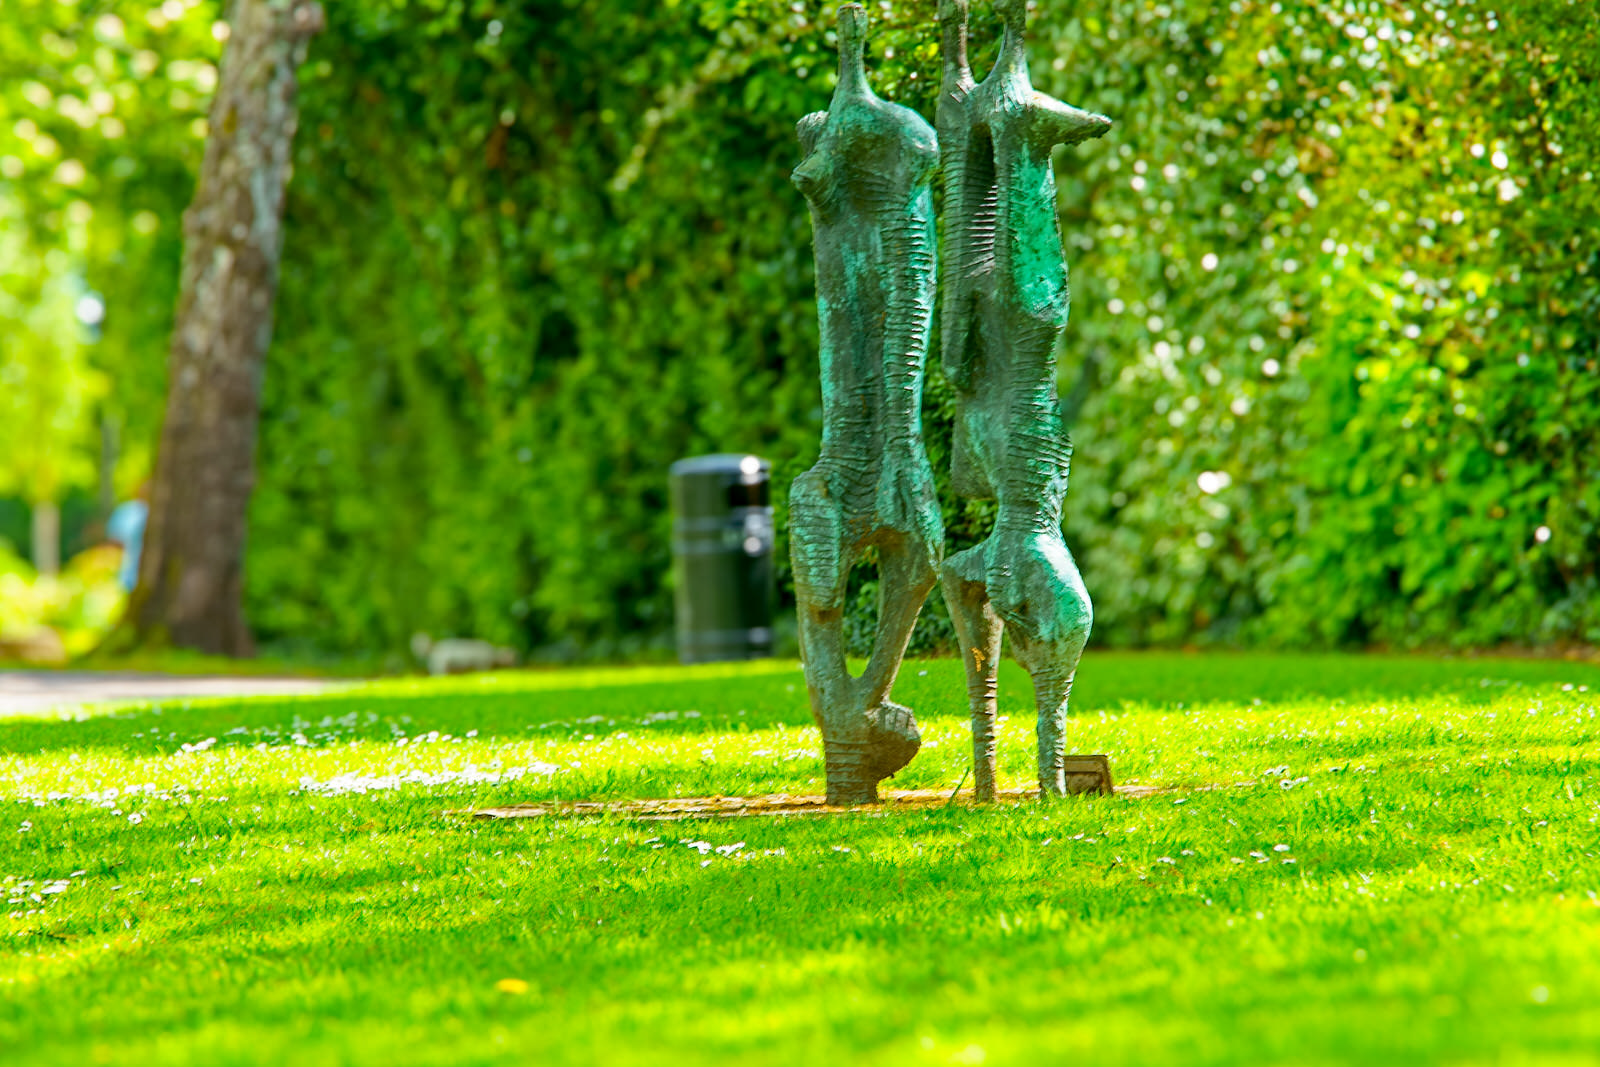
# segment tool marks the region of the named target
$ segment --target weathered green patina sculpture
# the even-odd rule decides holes
[[[979,84],[967,62],[968,0],[940,0],[944,69],[935,131],[913,111],[879,100],[867,85],[862,61],[865,13],[853,3],[839,11],[840,76],[829,111],[804,118],[798,128],[806,156],[793,178],[810,203],[815,234],[825,433],[819,463],[795,481],[791,495],[791,539],[803,654],[813,711],[823,732],[830,804],[876,800],[876,783],[910,762],[921,742],[913,714],[888,700],[916,616],[938,573],[966,659],[977,797],[995,797],[996,681],[1003,632],[1033,681],[1038,711],[1038,776],[1043,795],[1109,787],[1105,758],[1065,756],[1065,718],[1072,682],[1092,622],[1091,603],[1059,529],[1072,454],[1057,395],[1055,348],[1068,316],[1067,274],[1057,216],[1051,149],[1102,135],[1112,122],[1040,94],[1031,87],[1024,44],[1025,0],[995,0],[1005,33],[996,68]],[[936,272],[930,181],[941,159],[945,186],[946,235],[942,295],[942,365],[958,396],[952,483],[965,496],[998,500],[996,526],[987,539],[940,564],[943,529],[919,423]],[[881,572],[879,628],[869,664],[860,679],[848,675],[841,632],[848,574],[869,548],[877,548]]]
[[[931,183],[939,157],[934,130],[914,111],[880,100],[867,84],[863,60],[866,14],[858,4],[848,4],[838,10],[839,80],[828,111],[806,115],[797,128],[805,156],[792,178],[809,203],[813,222],[821,341],[824,429],[820,461],[793,483],[790,500],[791,551],[799,611],[800,638],[812,708],[823,734],[829,803],[850,804],[875,801],[877,784],[915,757],[921,738],[911,709],[890,702],[890,692],[920,607],[936,581],[944,534],[932,473],[922,442],[920,408],[936,286],[936,248]],[[881,577],[878,628],[868,666],[859,678],[848,672],[842,627],[848,576],[869,549],[876,549]]]
[[[975,83],[967,62],[967,0],[940,0],[944,73],[937,115],[945,184],[945,265],[942,284],[942,365],[958,397],[952,480],[958,493],[998,501],[997,521],[988,539],[944,562],[940,581],[964,650],[973,725],[975,789],[980,800],[994,797],[996,685],[1002,630],[1010,635],[1014,655],[1032,677],[1037,704],[1038,777],[1043,795],[1066,793],[1065,716],[1071,685],[1092,621],[1091,601],[1059,531],[1071,453],[1057,396],[1054,349],[1068,317],[1067,273],[1058,223],[1051,150],[1104,134],[1111,120],[1061,103],[1032,89],[1025,50],[1025,0],[996,0],[1005,33],[996,67],[983,82]]]

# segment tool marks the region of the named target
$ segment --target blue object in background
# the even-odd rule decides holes
[[[107,538],[122,545],[124,552],[119,571],[119,582],[125,590],[131,592],[137,584],[142,543],[148,515],[148,506],[143,500],[131,500],[120,505],[113,511],[107,522]]]

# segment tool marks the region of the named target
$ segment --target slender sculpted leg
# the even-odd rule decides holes
[[[871,802],[876,796],[866,719],[859,714],[854,683],[847,670],[843,633],[843,613],[848,575],[859,554],[847,542],[843,518],[823,474],[814,468],[794,480],[790,499],[791,556],[799,602],[799,636],[813,714],[824,736],[829,803],[846,804]]]
[[[1079,572],[1058,536],[1043,535],[1036,551],[1016,556],[1014,590],[1025,591],[1025,599],[1001,605],[1016,658],[1032,677],[1037,704],[1038,773],[1041,795],[1065,795],[1066,714],[1075,672],[1092,625],[1092,608]]]
[[[872,655],[861,681],[877,777],[889,777],[910,762],[920,748],[921,735],[911,708],[894,703],[889,697],[920,608],[937,579],[937,547],[897,533],[879,545],[880,573],[879,623]]]
[[[996,721],[997,680],[1003,623],[993,609],[983,577],[984,567],[981,545],[951,556],[941,569],[941,585],[956,632],[965,666],[972,723],[975,794],[980,802],[995,798]]]

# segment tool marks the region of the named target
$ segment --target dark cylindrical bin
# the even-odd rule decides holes
[[[680,661],[690,663],[757,658],[772,655],[774,598],[774,522],[770,496],[770,463],[752,455],[722,454],[683,459],[670,467],[677,640]]]

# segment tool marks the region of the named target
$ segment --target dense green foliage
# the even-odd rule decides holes
[[[215,8],[211,4],[60,3],[55,0],[9,0],[0,11],[0,494],[59,502],[69,489],[95,485],[103,431],[119,443],[120,464],[106,472],[126,494],[147,474],[162,409],[166,339],[176,298],[181,215],[201,157],[205,109],[216,78]],[[107,294],[103,327],[84,331],[74,310],[78,299],[94,290]]]
[[[1040,88],[1118,120],[1110,136],[1060,158],[1062,218],[1077,294],[1061,360],[1078,446],[1066,528],[1096,602],[1097,641],[1110,643],[1481,644],[1600,640],[1600,262],[1592,234],[1600,231],[1600,32],[1587,1],[1515,0],[1490,7],[1432,0],[1096,0],[1035,11],[1034,73]],[[413,631],[471,634],[555,654],[632,652],[663,637],[671,621],[664,470],[675,457],[746,448],[773,457],[780,488],[813,460],[820,427],[808,222],[787,174],[798,158],[792,122],[828,101],[833,66],[827,5],[756,0],[451,2],[334,3],[306,70],[277,341],[271,357],[249,572],[250,615],[264,640],[344,650],[399,649]],[[111,375],[110,395],[138,401],[128,437],[146,446],[177,261],[178,216],[198,146],[180,138],[217,50],[207,6],[164,5],[158,45],[144,4],[124,3],[127,45],[88,40],[100,7],[52,1],[6,8],[63,23],[61,46],[32,60],[56,102],[87,59],[132,80],[141,48],[162,48],[163,63],[117,113],[128,132],[113,144],[61,116],[91,174],[82,270],[113,308],[95,363]],[[932,0],[878,7],[870,60],[879,90],[930,115],[938,67]],[[935,376],[927,419],[935,467],[944,467],[948,395]],[[982,532],[982,506],[948,501],[954,544]],[[0,198],[32,196],[54,171],[30,158],[24,180],[0,179]],[[38,103],[0,78],[7,117]],[[936,602],[921,637],[936,644],[944,632]]]
[[[1029,1064],[1081,1059],[1197,1064],[1593,1064],[1600,1033],[1600,913],[1594,894],[1597,668],[1566,663],[1097,653],[1084,660],[1074,747],[1109,753],[1122,779],[1176,787],[1165,794],[839,817],[648,823],[615,818],[474,825],[442,811],[551,796],[598,798],[817,789],[822,764],[796,663],[532,674],[369,687],[312,698],[134,707],[117,714],[0,721],[0,868],[8,915],[0,964],[0,1041],[8,1063],[273,1064]],[[911,662],[895,695],[918,707],[930,744],[897,783],[954,788],[969,757],[959,663]],[[1031,778],[1026,679],[1008,665],[1002,692],[1002,777]]]

